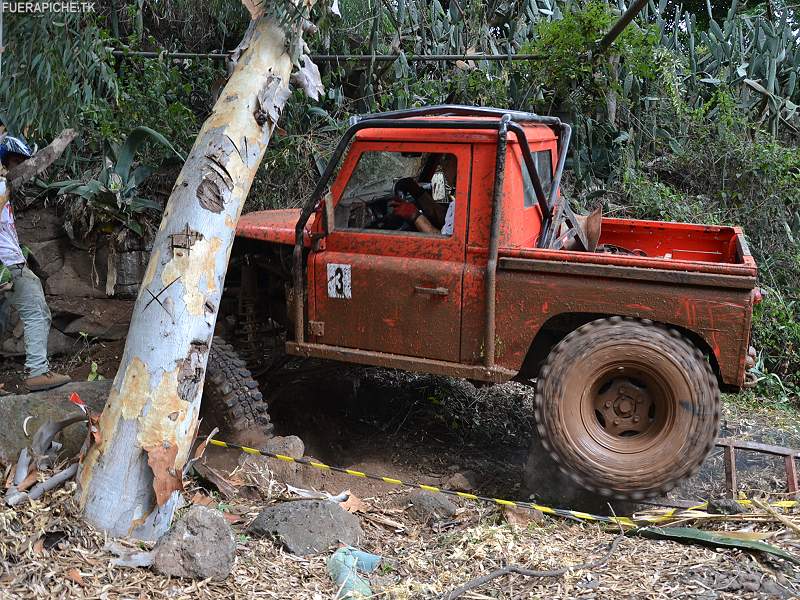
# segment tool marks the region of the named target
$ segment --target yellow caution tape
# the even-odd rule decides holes
[[[498,498],[486,497],[469,493],[443,489],[434,486],[417,483],[406,482],[399,479],[374,475],[355,470],[328,465],[308,458],[294,458],[289,456],[212,439],[208,442],[215,446],[268,457],[283,461],[346,474],[354,477],[370,479],[393,485],[404,486],[471,500],[486,502],[501,506],[509,506],[539,511],[545,514],[582,521],[609,523],[626,527],[636,527],[642,525],[661,523],[685,517],[701,516],[699,513],[708,507],[708,502],[702,502],[688,509],[671,508],[660,510],[658,514],[645,514],[629,516],[604,516],[566,509],[553,508],[529,502],[507,500]],[[770,503],[771,507],[788,508],[798,505],[798,500],[783,500]],[[752,504],[751,500],[737,500],[738,504],[747,505]]]

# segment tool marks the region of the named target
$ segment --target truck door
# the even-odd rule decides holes
[[[357,141],[353,146],[332,189],[334,208],[324,249],[311,255],[309,290],[309,316],[312,341],[326,345],[457,362],[460,350],[462,294],[471,151],[470,145],[371,142]],[[395,214],[389,204],[397,181],[409,176],[428,189],[428,196],[417,202],[437,227],[435,233],[424,233]],[[454,201],[449,227],[442,221]],[[437,164],[447,164],[449,183]],[[439,223],[433,214],[438,212]]]

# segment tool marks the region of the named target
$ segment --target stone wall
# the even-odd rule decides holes
[[[132,304],[149,258],[149,253],[144,242],[134,235],[115,239],[115,249],[111,254],[116,271],[116,281],[113,296],[106,294],[109,262],[109,238],[103,238],[99,244],[90,250],[79,248],[71,242],[63,226],[64,220],[55,207],[39,207],[16,212],[16,224],[20,242],[30,248],[32,253],[31,266],[40,278],[53,316],[53,322],[48,343],[49,353],[53,355],[68,353],[77,349],[77,345],[84,336],[104,340],[122,339],[127,332]],[[0,355],[24,357],[23,326],[13,310],[7,328],[0,336]]]

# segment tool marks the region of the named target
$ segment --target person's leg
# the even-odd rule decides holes
[[[19,276],[15,278],[12,290],[8,294],[8,298],[12,305],[18,312],[24,326],[24,336],[26,355],[26,361],[25,365],[31,378],[45,374],[49,371],[49,365],[47,357],[47,344],[51,320],[51,315],[45,299],[41,283],[37,276],[26,267]]]
[[[47,343],[50,329],[51,315],[46,303],[41,283],[34,273],[25,267],[20,274],[14,276],[14,286],[9,296],[9,300],[19,314],[24,326],[24,335],[26,351],[26,368],[30,375],[25,381],[26,387],[31,391],[51,389],[69,382],[71,377],[50,371],[47,356]]]

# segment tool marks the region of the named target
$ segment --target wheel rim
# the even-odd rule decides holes
[[[596,443],[615,453],[633,454],[647,451],[668,435],[675,418],[674,396],[670,387],[657,373],[643,365],[625,361],[595,373],[590,379],[591,383],[586,389],[581,402],[580,416],[586,431]]]

